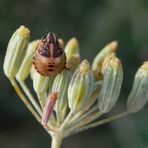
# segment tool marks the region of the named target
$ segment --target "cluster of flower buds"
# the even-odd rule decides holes
[[[29,40],[31,31],[22,25],[13,35],[10,40],[8,46],[4,62],[4,70],[5,74],[10,80],[16,91],[27,107],[37,119],[52,136],[65,137],[72,134],[101,124],[115,119],[109,117],[108,120],[98,118],[103,114],[109,112],[115,105],[120,94],[123,77],[123,71],[120,59],[116,56],[117,42],[114,41],[106,45],[98,54],[95,58],[91,66],[87,60],[80,60],[80,57],[78,41],[73,37],[64,47],[62,38],[58,40],[63,46],[66,57],[66,67],[61,72],[54,76],[44,76],[37,72],[32,63],[33,57],[37,48],[40,43],[40,40],[36,40],[31,42]],[[135,76],[133,86],[127,101],[127,105],[126,114],[120,114],[118,117],[139,111],[146,103],[148,99],[148,62],[144,62],[144,64],[140,67]],[[36,94],[32,93],[27,86],[26,80],[30,78],[30,82],[33,81],[32,86]]]

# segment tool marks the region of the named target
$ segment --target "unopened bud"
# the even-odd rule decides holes
[[[27,78],[30,72],[32,64],[32,59],[37,47],[39,43],[39,40],[37,40],[32,42],[31,42],[28,47],[25,57],[23,60],[23,61],[18,72],[16,76],[17,79],[23,81]]]
[[[99,101],[99,107],[100,111],[104,113],[110,111],[114,106],[119,96],[122,82],[123,78],[123,73],[122,66],[119,59],[113,54],[112,54],[108,56],[107,56],[104,61],[103,66],[103,82],[98,101]]]
[[[63,48],[64,44],[64,40],[62,39],[58,39],[58,40],[62,46]]]
[[[86,60],[82,61],[82,62],[79,67],[75,72],[70,83],[68,88],[68,92],[69,106],[72,111],[72,112],[79,111],[84,105],[88,100],[89,99],[91,94],[94,89],[95,84],[94,83],[94,78],[93,73],[90,69],[90,65]]]
[[[78,40],[77,42],[76,38],[73,38],[69,40],[65,47],[65,51],[67,59],[67,63],[66,67],[70,69],[73,67],[77,66],[80,62],[80,56],[79,49]]]
[[[47,90],[49,86],[49,84],[51,77],[43,76],[36,72],[36,74],[34,74],[33,82],[33,86],[36,93],[38,94],[42,94],[47,91]]]
[[[137,73],[136,73],[134,81],[133,86],[127,101],[127,108],[130,113],[134,113],[142,109],[143,107],[146,103],[148,99],[148,61],[146,62],[144,62],[142,66],[138,69]]]
[[[52,92],[58,92],[58,96],[59,96],[54,109],[55,109],[55,110],[60,121],[62,121],[65,115],[65,107],[67,107],[67,102],[68,98],[67,94],[68,86],[70,81],[71,75],[70,71],[65,69],[66,70],[64,70],[56,76],[52,86]]]
[[[93,61],[92,68],[92,69],[98,73],[100,73],[102,68],[102,64],[106,56],[112,53],[115,53],[116,50],[118,45],[117,41],[114,41],[110,43],[105,46],[97,55],[94,59]]]
[[[6,76],[9,78],[13,78],[15,76],[19,69],[25,55],[29,40],[30,36],[30,32],[29,29],[23,26],[22,26],[18,29],[17,29],[11,38],[8,45],[6,54],[3,67],[4,67],[4,71]]]
[[[46,100],[46,104],[43,110],[42,123],[43,125],[47,126],[48,122],[53,111],[53,109],[55,105],[58,95],[58,93],[56,92],[52,92],[49,96],[47,102]]]

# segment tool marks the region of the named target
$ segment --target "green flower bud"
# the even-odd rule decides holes
[[[47,76],[43,76],[38,73],[37,72],[32,70],[32,74],[31,72],[33,79],[33,87],[37,95],[42,108],[44,108],[45,104],[47,100],[48,89],[50,85],[53,78]]]
[[[26,28],[23,26],[22,26],[18,29],[17,29],[11,38],[8,45],[6,54],[3,67],[4,69],[5,75],[9,78],[13,78],[15,76],[19,69],[25,55],[29,40],[30,36],[30,32],[28,28]]]
[[[110,53],[114,53],[116,50],[118,45],[117,41],[114,41],[110,43],[105,46],[97,55],[94,59],[93,61],[92,68],[92,69],[98,73],[100,73],[102,68],[102,64],[106,56],[110,54]]]
[[[100,111],[104,113],[107,112],[109,112],[114,106],[119,96],[122,82],[123,78],[123,73],[122,66],[119,59],[114,55],[116,54],[112,54],[108,56],[107,56],[104,61],[103,66],[103,82],[102,86],[98,100],[99,103],[98,103]]]
[[[48,87],[49,87],[49,83],[51,78],[46,76],[43,76],[36,72],[35,76],[34,74],[33,83],[33,87],[36,93],[38,94],[42,94],[47,91]]]
[[[138,70],[135,76],[135,77],[132,89],[128,98],[127,103],[127,108],[130,113],[133,113],[137,112],[143,108],[143,107],[146,103],[148,99],[148,61],[146,62],[144,62],[144,63]]]
[[[79,49],[78,40],[77,42],[76,38],[73,38],[70,40],[69,41],[66,45],[65,47],[65,51],[67,59],[67,63],[66,67],[70,69],[76,66],[80,63],[80,56]]]
[[[94,78],[93,73],[90,69],[90,64],[86,61],[88,60],[83,60],[79,67],[75,72],[69,85],[68,90],[68,96],[69,106],[72,111],[73,112],[81,110],[81,108],[83,108],[85,103],[87,102],[90,97],[91,94],[94,89],[95,85],[94,82]]]
[[[58,40],[63,47],[64,45],[64,40],[62,39],[58,39]]]
[[[30,71],[32,64],[32,59],[37,47],[39,43],[39,40],[37,40],[32,42],[29,44],[29,45],[24,59],[16,76],[17,79],[23,81],[27,78],[30,72]]]
[[[37,72],[36,71],[36,70],[32,64],[30,71],[30,76],[32,80],[34,79]]]
[[[63,111],[66,111],[65,107],[67,107],[67,99],[68,101],[67,91],[71,76],[71,74],[69,70],[64,69],[62,72],[57,75],[53,83],[52,90],[51,92],[58,92],[58,98],[55,105],[55,108],[54,108],[60,121],[62,121],[65,115],[65,112]]]

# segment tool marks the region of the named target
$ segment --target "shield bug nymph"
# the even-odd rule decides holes
[[[58,40],[57,35],[53,33],[48,33],[44,36],[43,36],[36,50],[35,54],[33,58],[33,62],[34,66],[38,73],[45,76],[54,76],[62,71],[62,69],[66,67],[66,56],[64,51],[63,46]]]

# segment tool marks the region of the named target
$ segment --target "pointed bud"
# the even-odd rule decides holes
[[[25,55],[29,40],[30,36],[30,32],[28,28],[26,28],[23,26],[22,26],[18,29],[17,29],[11,38],[8,45],[6,54],[3,67],[4,69],[5,75],[9,78],[13,78],[15,76],[19,69],[23,59]]]
[[[43,125],[47,126],[48,122],[53,111],[53,109],[55,105],[58,95],[58,93],[56,92],[52,92],[49,96],[47,102],[46,100],[46,104],[43,110],[42,123]]]
[[[23,60],[23,61],[18,72],[16,76],[17,79],[23,81],[27,78],[30,72],[32,64],[32,59],[37,47],[39,43],[39,40],[35,40],[37,41],[34,41],[30,43],[29,44],[25,57]]]
[[[58,39],[58,40],[62,46],[63,48],[64,46],[64,40],[62,39]]]
[[[34,79],[37,72],[36,71],[36,70],[32,64],[30,71],[30,78],[33,80]]]
[[[71,76],[71,75],[70,71],[65,69],[66,70],[64,70],[56,76],[52,86],[52,92],[58,92],[59,99],[57,101],[55,106],[55,110],[60,121],[62,121],[65,115],[65,112],[63,110],[67,111],[65,109],[65,108],[67,105],[68,96],[67,95],[67,91]]]
[[[99,107],[100,111],[105,113],[106,112],[110,111],[114,106],[119,96],[122,82],[123,78],[123,73],[122,66],[119,59],[114,55],[116,54],[112,54],[108,56],[107,56],[104,61],[103,66],[103,82],[98,101],[99,101]]]
[[[66,67],[70,69],[73,67],[77,66],[80,62],[80,56],[79,49],[78,40],[77,42],[76,38],[73,38],[69,40],[65,47],[65,51],[67,59],[67,63]]]
[[[110,54],[111,53],[115,53],[116,50],[118,45],[117,41],[114,41],[110,43],[105,46],[97,55],[94,59],[93,61],[92,68],[92,69],[98,73],[100,73],[102,68],[102,64],[106,56]]]
[[[90,69],[90,64],[86,61],[88,60],[83,60],[79,67],[75,72],[72,78],[68,88],[68,96],[69,106],[70,108],[73,112],[78,111],[82,108],[83,108],[85,103],[87,102],[90,97],[91,94],[94,89],[95,83],[94,85],[94,80],[93,73]]]
[[[127,101],[127,108],[130,113],[134,113],[142,109],[143,107],[146,103],[148,99],[148,61],[146,62],[144,62],[142,66],[138,69],[137,73],[136,73],[134,81],[133,86]]]
[[[42,94],[47,91],[47,90],[49,86],[49,84],[51,77],[43,76],[36,72],[34,75],[33,82],[33,87],[36,93],[38,94]]]

